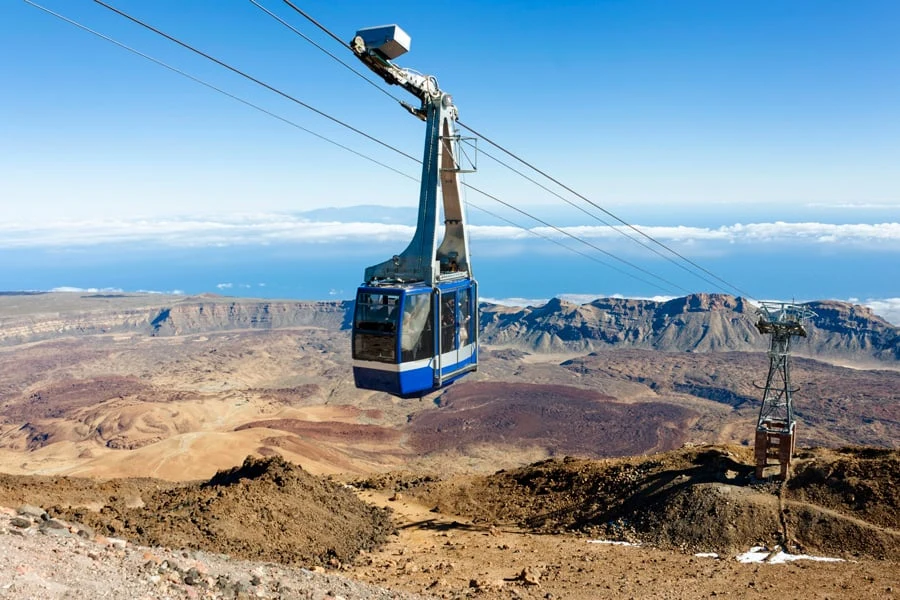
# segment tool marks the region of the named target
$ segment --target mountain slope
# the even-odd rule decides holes
[[[722,294],[694,294],[666,301],[607,298],[580,305],[555,298],[541,306],[513,307],[481,304],[481,342],[491,345],[510,346],[534,352],[587,352],[615,347],[681,352],[765,351],[770,339],[756,331],[757,308],[744,299]],[[167,336],[210,333],[244,329],[267,330],[313,326],[331,331],[348,330],[352,317],[353,301],[317,302],[231,298],[209,295],[188,297],[151,294],[102,294],[53,293],[45,294],[0,294],[0,347],[64,337],[122,333]],[[795,340],[794,350],[797,355],[841,360],[893,362],[900,360],[900,330],[863,306],[834,301],[818,301],[805,304],[818,315],[807,323],[808,337]]]
[[[599,299],[581,306],[555,298],[543,306],[519,308],[486,305],[481,309],[482,343],[510,346],[537,352],[583,352],[618,347],[689,352],[765,351],[770,339],[759,333],[754,325],[758,319],[755,307],[744,299],[722,294],[694,294],[664,302],[648,300],[618,299]],[[864,307],[836,301],[821,301],[806,304],[818,315],[807,323],[808,337],[797,340],[794,349],[797,354],[854,360],[897,361],[900,357],[900,330]]]

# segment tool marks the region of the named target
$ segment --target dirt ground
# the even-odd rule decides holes
[[[745,597],[781,594],[788,588],[794,598],[889,598],[900,593],[900,532],[895,530],[900,512],[900,451],[867,449],[804,450],[795,464],[795,476],[786,485],[754,480],[747,449],[736,446],[705,446],[625,459],[554,459],[491,475],[452,475],[397,472],[346,481],[313,475],[278,457],[251,459],[204,482],[176,484],[150,479],[99,481],[64,477],[0,476],[0,506],[37,505],[64,519],[89,525],[97,532],[145,545],[200,550],[238,557],[326,568],[378,586],[446,598],[672,598]],[[843,559],[839,562],[740,563],[734,558],[754,546]]]
[[[362,502],[346,486],[311,474],[279,457],[256,459],[248,457],[242,465],[219,473],[206,482],[183,485],[168,484],[154,480],[130,480],[120,486],[80,479],[12,476],[0,476],[0,505],[11,506],[30,504],[44,507],[51,516],[87,525],[103,535],[123,538],[140,545],[203,550],[251,560],[268,560],[285,564],[337,566],[384,543],[394,529],[387,510]]]
[[[640,598],[673,599],[780,597],[789,589],[790,597],[798,600],[831,598],[880,599],[896,597],[900,591],[900,565],[895,562],[864,559],[841,562],[800,561],[784,564],[742,564],[729,554],[718,558],[697,556],[689,552],[663,550],[649,545],[628,546],[591,542],[595,538],[581,534],[540,534],[519,527],[476,524],[468,519],[433,512],[427,505],[402,495],[400,500],[390,501],[395,495],[381,491],[366,491],[361,498],[393,507],[400,535],[379,551],[368,555],[345,572],[352,577],[376,585],[444,598],[525,599],[570,599],[574,600]]]

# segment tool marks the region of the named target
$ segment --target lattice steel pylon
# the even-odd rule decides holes
[[[786,303],[771,303],[763,302],[758,310],[759,318],[756,326],[760,333],[772,335],[769,352],[769,369],[756,430],[755,444],[756,478],[763,478],[770,459],[777,459],[780,470],[778,477],[783,480],[787,478],[794,449],[795,437],[795,426],[792,395],[790,372],[790,359],[791,341],[794,336],[806,337],[807,333],[802,323],[803,319],[815,317],[815,313],[804,306]]]

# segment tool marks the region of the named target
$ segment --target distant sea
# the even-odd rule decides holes
[[[150,251],[116,246],[90,247],[76,250],[22,249],[0,251],[0,290],[104,289],[130,292],[143,291],[190,294],[215,293],[229,296],[313,300],[341,300],[353,298],[357,286],[362,282],[364,268],[397,253],[396,244],[374,244],[369,248],[343,252],[331,245],[302,244],[275,246],[177,248],[156,247]],[[849,300],[860,303],[900,297],[900,269],[895,255],[847,251],[832,256],[812,251],[802,255],[762,251],[751,256],[705,257],[695,261],[741,290],[735,290],[708,276],[705,282],[664,261],[643,261],[639,264],[678,286],[671,286],[629,269],[639,280],[572,253],[510,253],[472,245],[473,266],[481,297],[524,304],[563,295],[585,298],[616,296],[635,297],[679,296],[694,292],[722,292],[754,298],[804,301],[823,299]],[[887,309],[880,311],[894,323],[900,323],[900,314]]]
[[[670,209],[627,207],[630,220],[644,227],[696,227],[715,232],[723,225],[756,223],[771,224],[754,235],[731,233],[670,243],[710,273],[697,277],[617,236],[597,244],[653,275],[649,275],[580,245],[578,250],[596,257],[594,261],[534,236],[471,236],[472,264],[482,298],[521,304],[541,302],[560,295],[585,302],[597,297],[674,297],[696,292],[723,292],[759,300],[843,300],[874,306],[877,313],[900,326],[900,245],[897,206],[865,207],[792,206],[761,204],[753,206],[716,205],[690,209],[674,206]],[[85,223],[29,229],[12,224],[0,224],[0,291],[21,290],[88,289],[222,295],[279,299],[351,300],[366,268],[404,250],[407,234],[366,235],[352,228],[361,223],[410,226],[415,223],[415,207],[366,206],[320,209],[246,221],[221,215],[190,222],[178,219],[120,224],[114,219],[112,229],[89,229]],[[586,219],[582,212],[548,208],[531,213],[560,226],[584,226]],[[283,232],[304,232],[306,223],[330,225],[323,236],[283,238]],[[478,227],[509,226],[504,222],[471,210],[470,221]],[[781,231],[785,223],[799,226],[800,232],[785,238]],[[866,224],[892,224],[875,232]],[[828,230],[829,223],[843,227],[838,231]],[[140,237],[150,227],[153,235]]]

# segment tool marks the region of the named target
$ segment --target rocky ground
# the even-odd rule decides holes
[[[485,476],[446,476],[398,472],[344,481],[311,475],[280,458],[251,459],[204,482],[177,484],[148,479],[99,481],[61,477],[3,476],[0,480],[0,506],[9,506],[0,517],[0,598],[405,598],[415,594],[444,598],[671,598],[746,597],[790,590],[795,598],[890,598],[900,590],[900,532],[895,530],[900,504],[900,452],[887,449],[805,450],[795,466],[796,476],[785,485],[753,479],[746,450],[739,447],[689,448],[642,458],[593,460],[559,458]],[[772,550],[768,562],[744,564],[735,559],[755,545]],[[778,551],[839,559],[833,562],[772,560]]]
[[[225,555],[193,550],[138,546],[124,539],[103,536],[82,525],[50,517],[39,507],[24,505],[16,509],[0,508],[0,598],[88,600],[105,599],[193,599],[284,598],[318,600],[367,598],[385,600],[414,599],[417,595],[383,589],[324,572],[321,567],[309,569],[266,562],[238,560]]]
[[[147,309],[148,298],[41,297],[0,296],[0,471],[0,567],[0,598],[402,598],[406,594],[446,598],[692,598],[790,595],[797,598],[891,598],[900,588],[900,396],[896,362],[878,358],[877,370],[849,359],[875,361],[871,348],[891,349],[890,329],[852,311],[842,314],[840,337],[816,334],[847,367],[797,358],[793,375],[798,432],[799,451],[787,484],[755,480],[749,451],[766,364],[765,353],[682,351],[751,349],[752,322],[740,316],[733,332],[729,306],[672,305],[660,323],[677,333],[707,333],[686,348],[661,335],[678,352],[654,352],[637,337],[633,349],[597,347],[590,355],[564,344],[527,344],[517,333],[500,347],[482,346],[479,371],[439,393],[406,401],[353,387],[344,306],[200,299]],[[558,304],[558,310],[528,311],[559,333],[620,331],[613,309],[596,304],[580,308]],[[519,316],[493,310],[504,330],[530,335]],[[840,559],[836,562],[784,561],[784,552]],[[753,547],[765,562],[745,564],[736,559]]]

